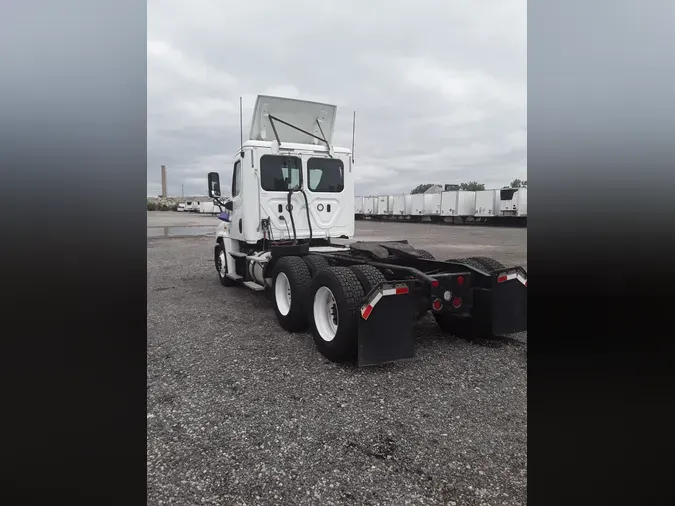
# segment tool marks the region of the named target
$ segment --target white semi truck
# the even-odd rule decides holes
[[[412,358],[415,354],[414,322],[423,314],[431,311],[442,330],[454,334],[486,337],[527,330],[527,274],[521,266],[507,268],[491,258],[476,257],[438,261],[428,252],[414,248],[405,241],[356,242],[346,245],[335,241],[354,238],[354,162],[351,149],[332,146],[337,108],[333,105],[268,96],[257,96],[249,137],[241,146],[234,159],[230,201],[222,202],[219,175],[214,172],[208,174],[209,196],[226,211],[221,214],[214,249],[214,262],[221,284],[228,287],[241,284],[255,291],[270,290],[278,323],[289,332],[302,332],[310,329],[318,350],[331,361],[356,360],[359,365],[372,365]]]

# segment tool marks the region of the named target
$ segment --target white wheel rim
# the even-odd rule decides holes
[[[227,272],[226,259],[225,253],[221,250],[220,255],[219,253],[220,265],[220,273],[221,277],[225,277]]]
[[[289,315],[291,304],[291,290],[290,283],[286,275],[282,272],[277,275],[275,282],[275,299],[278,310],[284,316]]]
[[[317,331],[323,340],[329,342],[333,340],[337,331],[339,323],[339,316],[337,306],[334,295],[329,288],[322,286],[317,291],[314,297],[313,306],[313,315]]]

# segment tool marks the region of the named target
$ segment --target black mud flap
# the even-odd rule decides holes
[[[527,330],[527,274],[521,269],[493,276],[493,282],[491,292],[492,332],[497,335],[503,335]]]
[[[411,293],[388,296],[382,296],[365,320],[362,316],[359,317],[358,334],[358,366],[370,366],[414,358],[416,345],[414,328],[416,313],[414,297]]]

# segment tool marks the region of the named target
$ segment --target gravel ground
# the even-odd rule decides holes
[[[276,323],[274,312],[266,296],[241,287],[227,288],[220,286],[212,262],[212,237],[159,237],[148,238],[148,437],[147,454],[148,504],[312,504],[516,505],[526,503],[527,459],[526,362],[527,334],[518,335],[498,343],[471,343],[441,334],[431,316],[417,323],[418,353],[416,360],[366,369],[329,363],[316,351],[310,335],[285,333]],[[357,238],[408,238],[412,244],[447,257],[482,253],[509,263],[526,264],[526,230],[459,227],[417,224],[357,223]],[[188,226],[173,213],[149,213],[148,226]],[[197,217],[198,224],[216,224],[212,219]]]

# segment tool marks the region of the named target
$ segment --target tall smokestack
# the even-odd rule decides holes
[[[167,196],[167,186],[166,169],[165,165],[161,165],[161,175],[162,193],[162,197],[166,198]]]

